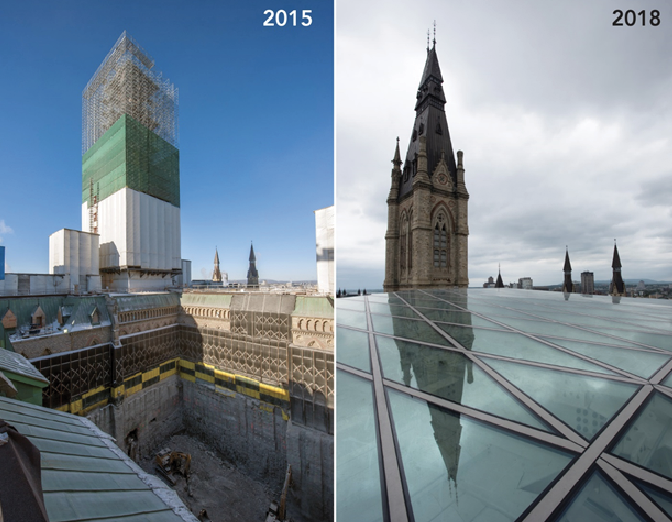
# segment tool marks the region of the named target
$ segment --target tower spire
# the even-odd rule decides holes
[[[436,20],[434,20],[434,26],[433,43],[433,48],[435,48],[436,44]]]

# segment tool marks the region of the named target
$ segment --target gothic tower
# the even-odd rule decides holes
[[[398,137],[393,162],[391,188],[388,199],[388,227],[386,235],[386,258],[384,291],[412,288],[468,287],[468,193],[465,183],[462,152],[458,151],[456,160],[449,133],[445,112],[446,99],[434,41],[432,49],[427,48],[426,63],[416,96],[415,119],[405,159],[402,163]]]
[[[213,276],[212,278],[213,282],[220,282],[222,281],[222,277],[220,269],[220,262],[219,260],[217,248],[216,247],[216,252],[214,262],[214,267]]]
[[[258,271],[256,265],[256,256],[254,253],[252,243],[251,245],[249,260],[249,266],[247,276],[248,282],[248,286],[259,286],[259,276]]]
[[[573,292],[573,285],[571,277],[571,266],[568,254],[568,249],[566,249],[566,253],[565,262],[563,270],[565,275],[563,284],[562,289],[563,292]]]

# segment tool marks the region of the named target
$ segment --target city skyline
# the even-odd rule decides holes
[[[567,244],[576,278],[584,269],[594,272],[596,280],[610,279],[614,238],[621,255],[624,279],[672,280],[669,200],[672,193],[669,165],[672,154],[672,107],[667,97],[672,83],[667,49],[672,36],[663,28],[672,11],[648,1],[635,2],[630,9],[647,12],[646,26],[614,26],[614,6],[602,1],[587,6],[574,2],[552,5],[520,0],[504,4],[484,1],[468,5],[425,0],[412,5],[393,1],[382,11],[375,10],[376,27],[365,23],[374,16],[374,5],[344,0],[337,3],[337,147],[338,285],[342,288],[382,288],[391,163],[397,135],[404,156],[413,125],[415,96],[436,19],[436,45],[447,100],[446,115],[453,146],[464,153],[465,182],[469,191],[469,286],[479,287],[501,267],[504,283],[531,276],[536,285],[562,284],[565,248]],[[650,26],[649,13],[658,9],[662,26]]]
[[[203,278],[202,271],[212,272],[214,251],[218,247],[222,270],[232,279],[245,279],[250,240],[258,254],[261,279],[316,279],[314,210],[333,205],[333,3],[315,5],[303,0],[293,7],[312,11],[312,26],[265,27],[263,12],[253,6],[208,4],[194,8],[178,4],[155,6],[122,2],[114,8],[78,2],[59,7],[31,2],[0,7],[0,38],[8,52],[2,54],[2,67],[7,79],[2,88],[0,137],[3,147],[2,179],[6,196],[0,209],[0,244],[7,247],[7,271],[17,273],[48,273],[48,236],[60,228],[81,229],[82,91],[121,33],[126,30],[155,60],[156,68],[180,90],[179,136],[182,220],[182,257],[192,261],[192,277]]]

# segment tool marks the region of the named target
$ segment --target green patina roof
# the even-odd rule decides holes
[[[330,298],[321,296],[297,296],[296,301],[295,308],[291,315],[296,316],[307,317],[334,318],[334,309],[333,302]]]
[[[114,443],[112,438],[98,429],[87,419],[14,400],[0,397],[0,419],[5,420],[31,441],[41,452],[42,483],[45,507],[51,522],[105,520],[175,522],[196,520],[179,499],[173,490],[164,485],[158,478],[147,475],[128,458]]]
[[[178,295],[174,293],[168,294],[133,295],[122,297],[114,297],[117,303],[118,309],[119,312],[151,309],[157,308],[174,307],[179,306],[180,302]]]
[[[20,354],[3,349],[0,349],[0,371],[8,372],[34,380],[39,381],[39,383],[43,383],[43,388],[49,382],[27,359]]]
[[[203,294],[193,294],[190,293],[186,294],[182,294],[181,301],[182,306],[202,306],[216,308],[230,308],[232,295],[227,294],[223,295]]]

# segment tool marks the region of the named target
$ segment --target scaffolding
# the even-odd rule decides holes
[[[179,92],[168,79],[164,79],[160,71],[153,70],[154,60],[124,31],[119,38],[83,91],[82,112],[82,152],[83,156],[117,121],[125,113],[177,149],[179,130],[178,126]]]

